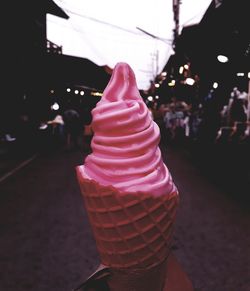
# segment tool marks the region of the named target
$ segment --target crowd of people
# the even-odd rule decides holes
[[[10,133],[0,135],[0,153],[6,154],[17,153],[21,155],[27,153],[49,151],[53,151],[59,148],[63,148],[68,151],[81,149],[88,152],[92,134],[90,123],[91,123],[91,110],[87,110],[90,112],[82,112],[76,108],[70,107],[62,111],[55,111],[51,110],[47,117],[43,119],[39,122],[35,121],[26,113],[21,114],[17,119],[15,130]]]
[[[148,102],[147,104],[154,120],[159,126],[161,130],[162,141],[166,143],[182,144],[186,141],[196,141],[208,144],[215,143],[224,143],[228,144],[249,142],[250,132],[250,102],[248,102],[248,96],[246,92],[240,92],[235,86],[225,104],[219,103],[211,96],[202,102],[188,103],[173,96],[169,102],[160,104],[155,102]],[[58,144],[64,144],[69,149],[78,147],[80,143],[84,140],[83,144],[89,144],[92,135],[91,126],[91,109],[84,105],[84,112],[75,108],[68,108],[61,112],[53,112],[48,120],[43,121],[35,128],[28,115],[21,115],[16,132],[18,133],[13,135],[8,134],[3,137],[1,142],[10,143],[23,139],[28,140],[29,138],[33,139],[32,134],[37,134],[36,130],[41,136],[45,136],[49,139]]]
[[[239,187],[247,189],[250,184],[250,170],[249,166],[250,160],[249,150],[250,140],[250,103],[246,92],[240,92],[238,88],[234,88],[224,104],[218,101],[216,97],[211,94],[208,98],[201,103],[193,104],[188,104],[182,100],[173,97],[169,103],[158,105],[154,103],[149,104],[149,109],[160,128],[161,132],[162,145],[181,147],[198,167],[217,183],[228,189],[235,195],[239,195],[238,191]],[[243,191],[241,196],[246,192]]]
[[[203,103],[193,104],[187,104],[184,100],[179,100],[175,97],[171,97],[171,102],[159,105],[156,103],[149,104],[149,109],[152,113],[154,119],[158,124],[162,132],[162,138],[168,142],[174,142],[186,140],[197,141],[203,141],[207,143],[229,143],[234,142],[239,143],[249,140],[250,134],[250,105],[248,101],[248,96],[246,92],[241,92],[235,87],[232,91],[227,103],[222,105],[212,98],[207,99]]]
[[[87,113],[88,118],[82,115],[80,111],[75,108],[69,108],[64,111],[54,114],[54,118],[42,122],[39,127],[41,134],[45,136],[45,139],[50,141],[49,144],[55,147],[64,146],[66,150],[75,150],[80,149],[88,151],[91,139],[93,134],[91,128],[91,119],[89,116],[91,116],[91,112]]]
[[[240,142],[243,141],[250,136],[250,105],[248,100],[248,96],[246,92],[240,92],[236,86],[232,92],[228,103],[224,105],[220,113],[221,115],[221,125],[216,138],[217,141],[231,142],[234,141]]]

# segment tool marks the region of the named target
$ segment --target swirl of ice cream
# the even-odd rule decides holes
[[[115,67],[110,81],[103,94],[102,98],[92,112],[93,119],[92,124],[94,135],[91,143],[92,153],[86,158],[85,163],[81,171],[86,178],[95,180],[100,184],[106,186],[110,185],[122,191],[131,192],[145,191],[156,195],[160,195],[177,191],[169,172],[162,160],[161,152],[158,146],[160,139],[160,135],[159,128],[153,120],[147,107],[140,95],[138,91],[134,74],[129,65],[125,63],[118,63]]]

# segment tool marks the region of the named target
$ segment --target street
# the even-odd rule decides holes
[[[54,151],[41,154],[24,167],[0,183],[0,291],[69,291],[81,284],[96,268],[99,263],[98,256],[84,207],[75,173],[75,167],[83,163],[83,154],[78,150],[66,151],[60,149]],[[196,291],[250,291],[250,213],[248,208],[237,202],[215,185],[197,169],[184,151],[169,147],[166,151],[166,163],[180,192],[181,200],[177,216],[176,226],[173,244],[173,251],[192,281]]]

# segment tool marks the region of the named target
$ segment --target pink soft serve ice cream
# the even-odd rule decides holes
[[[101,185],[106,186],[112,186],[123,192],[136,192],[145,191],[157,196],[163,194],[176,192],[176,188],[173,182],[170,174],[162,159],[161,152],[158,146],[160,139],[160,134],[158,125],[153,121],[149,111],[138,91],[134,74],[129,65],[125,63],[118,63],[115,67],[110,81],[96,107],[92,111],[93,120],[92,123],[94,134],[91,145],[92,153],[86,158],[85,163],[79,170],[85,178],[96,181]]]
[[[87,156],[84,164],[77,167],[77,176],[86,209],[93,232],[102,265],[110,268],[111,275],[107,280],[110,291],[126,291],[131,290],[142,291],[161,291],[170,290],[166,275],[169,269],[168,264],[171,260],[171,244],[177,208],[179,201],[179,196],[170,174],[162,159],[161,152],[159,147],[160,135],[159,127],[152,119],[151,114],[138,91],[134,74],[129,65],[124,63],[118,63],[114,68],[111,79],[100,100],[92,111],[92,127],[94,134],[91,144],[92,153]]]

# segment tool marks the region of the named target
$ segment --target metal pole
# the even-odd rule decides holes
[[[175,48],[176,43],[179,33],[179,12],[180,4],[180,0],[173,0],[173,10],[175,26],[174,33],[173,48]]]

